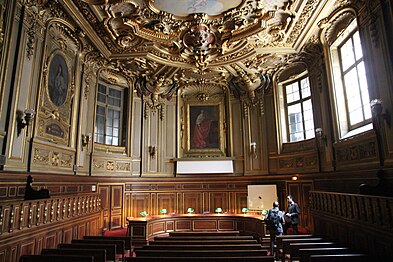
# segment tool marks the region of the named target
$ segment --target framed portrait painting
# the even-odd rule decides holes
[[[58,53],[59,54],[55,54],[50,62],[49,68],[48,79],[48,94],[51,101],[55,106],[60,107],[66,102],[68,89],[69,78],[68,71],[68,67],[65,59],[62,55]]]
[[[216,104],[189,104],[186,111],[187,119],[187,139],[186,137],[187,144],[186,153],[189,155],[209,155],[220,156],[224,155],[223,134],[223,124],[222,105],[218,103]]]

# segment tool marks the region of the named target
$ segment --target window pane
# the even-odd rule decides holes
[[[350,118],[350,124],[353,125],[354,125],[363,121],[363,115],[362,108],[358,108],[360,109],[356,109],[355,111],[349,112]]]
[[[287,103],[292,103],[290,102],[296,101],[300,99],[300,95],[299,91],[298,82],[296,82],[287,86],[286,87]]]
[[[119,139],[114,137],[112,143],[112,145],[117,145],[115,146],[119,145]]]
[[[105,108],[101,106],[97,106],[97,114],[101,115],[105,115]]]
[[[355,63],[354,50],[353,51],[352,39],[348,39],[346,43],[340,48],[341,60],[343,71],[346,71],[349,67]]]
[[[99,102],[105,103],[106,97],[106,95],[101,93],[98,93],[98,98],[97,98]]]
[[[108,97],[108,104],[110,105],[114,105],[114,99],[110,97]]]
[[[119,135],[119,129],[115,128],[113,128],[113,137],[118,137]]]
[[[359,33],[357,30],[353,36],[354,43],[354,47],[356,59],[357,60],[361,59],[363,57],[362,53],[362,49],[361,44]]]
[[[121,98],[121,91],[114,89],[110,88],[109,90],[109,94],[111,97],[120,98]]]
[[[104,135],[98,135],[98,139],[97,142],[100,143],[104,143]]]
[[[308,77],[301,80],[301,86],[302,98],[306,98],[310,96],[311,94],[309,84]]]
[[[106,94],[106,87],[103,85],[102,84],[98,84],[98,92],[101,93]]]
[[[106,136],[105,143],[105,144],[112,145],[112,137],[110,137]]]
[[[106,135],[108,136],[112,136],[112,128],[110,127],[106,127]]]

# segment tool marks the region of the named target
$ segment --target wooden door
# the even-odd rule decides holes
[[[123,226],[123,185],[101,185],[101,183],[98,187],[98,191],[100,195],[101,201],[101,205],[103,212],[104,230],[109,230],[119,228]]]

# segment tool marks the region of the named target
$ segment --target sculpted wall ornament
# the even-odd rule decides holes
[[[5,8],[4,6],[0,4],[0,35],[0,58],[2,55],[2,50],[4,38],[4,34],[3,32],[5,28],[5,23],[6,21],[4,16]]]

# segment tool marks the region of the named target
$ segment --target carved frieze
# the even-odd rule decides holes
[[[67,153],[50,150],[39,148],[34,148],[33,162],[35,165],[46,166],[60,167],[67,168],[71,168],[73,165],[74,160],[74,156],[71,154],[67,154]]]
[[[109,172],[130,172],[131,170],[131,162],[129,162],[122,160],[108,160],[98,159],[98,158],[93,160],[93,167],[95,171],[100,172],[98,171]]]

